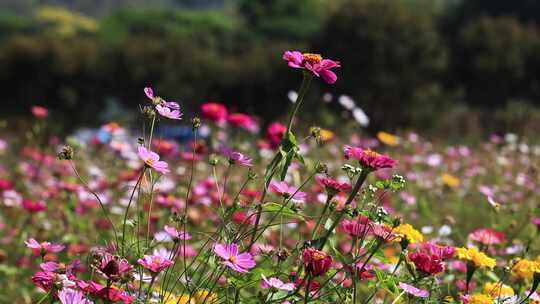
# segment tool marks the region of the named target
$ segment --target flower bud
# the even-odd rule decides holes
[[[194,119],[193,117],[191,121],[192,123],[192,129],[195,130],[199,129],[201,125],[201,121],[200,118],[196,117],[194,117]]]
[[[61,160],[71,160],[73,157],[74,152],[72,147],[67,145],[62,148],[62,149],[58,154],[58,158]]]

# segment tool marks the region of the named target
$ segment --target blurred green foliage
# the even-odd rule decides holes
[[[540,40],[536,15],[531,13],[536,1],[436,0],[328,0],[269,1],[261,0],[209,1],[204,5],[172,0],[157,2],[154,8],[144,1],[127,1],[128,7],[113,6],[114,0],[106,3],[115,10],[88,10],[89,15],[59,7],[37,6],[26,0],[26,12],[2,10],[0,17],[0,80],[5,88],[0,93],[4,106],[1,116],[26,112],[30,105],[43,104],[62,114],[63,124],[97,123],[97,117],[107,102],[113,100],[131,106],[144,101],[142,87],[152,85],[162,96],[178,96],[189,111],[195,109],[199,103],[210,100],[221,101],[238,111],[255,113],[269,120],[281,115],[289,104],[286,93],[298,87],[301,76],[287,67],[281,60],[282,51],[292,49],[319,52],[327,57],[340,60],[343,66],[338,71],[339,80],[334,87],[316,81],[311,100],[318,100],[321,93],[346,94],[352,96],[371,118],[371,129],[406,127],[423,128],[445,128],[478,113],[479,125],[494,126],[512,119],[500,114],[492,115],[495,109],[499,113],[508,108],[508,101],[517,101],[532,109],[540,97]],[[85,7],[84,1],[76,1],[66,6],[76,10]],[[328,115],[318,107],[307,107],[315,114]]]

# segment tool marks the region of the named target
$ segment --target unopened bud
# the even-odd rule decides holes
[[[195,130],[199,128],[200,128],[201,124],[201,122],[200,118],[196,117],[194,117],[194,119],[193,117],[191,121],[192,123],[192,129]]]
[[[74,152],[73,148],[70,146],[67,145],[62,148],[62,149],[58,154],[58,158],[61,160],[70,160],[73,158]]]

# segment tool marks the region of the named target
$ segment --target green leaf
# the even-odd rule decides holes
[[[297,213],[297,212],[290,208],[286,206],[273,202],[267,202],[262,205],[262,210],[265,212],[273,213],[277,213],[283,215],[283,216],[292,217],[296,218],[303,219],[303,216]]]

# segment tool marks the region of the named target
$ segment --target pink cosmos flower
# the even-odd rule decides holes
[[[80,291],[72,289],[67,288],[63,288],[63,289],[59,291],[58,296],[59,299],[62,304],[92,304],[92,301],[89,300],[85,298],[83,293]]]
[[[534,227],[535,225],[537,229],[540,230],[540,218],[532,218],[530,221],[530,223],[534,225]]]
[[[57,280],[58,276],[56,273],[52,272],[44,271],[39,271],[41,272],[36,272],[32,277],[31,279],[34,284],[35,285],[45,291],[49,291]]]
[[[254,259],[250,253],[244,253],[238,254],[238,246],[235,244],[216,244],[214,247],[214,252],[220,257],[224,260],[223,264],[232,269],[238,272],[245,273],[247,272],[256,265]]]
[[[99,261],[93,267],[100,273],[108,280],[116,281],[120,279],[130,273],[133,268],[126,259],[124,259],[106,252],[104,252],[101,256]]]
[[[326,190],[329,194],[334,195],[341,192],[347,192],[351,190],[351,186],[349,183],[345,182],[341,183],[332,178],[328,176],[325,176],[319,175],[315,177],[316,181],[322,186],[324,186]]]
[[[34,254],[39,255],[44,255],[47,253],[56,253],[62,251],[65,247],[64,245],[60,244],[56,244],[48,242],[44,242],[40,243],[35,240],[36,239],[31,238],[26,241],[25,240],[26,247],[31,249]]]
[[[282,124],[279,122],[273,122],[268,126],[267,131],[267,137],[271,144],[273,148],[274,148],[278,147],[284,134],[286,131],[286,126]]]
[[[303,256],[302,254],[303,259],[304,267],[307,273],[311,274],[313,276],[319,276],[324,274],[330,269],[333,260],[331,256],[322,251],[311,248],[308,248],[303,251]]]
[[[145,163],[148,166],[163,174],[166,174],[170,172],[168,168],[168,164],[166,162],[158,160],[160,159],[160,158],[158,154],[154,152],[148,150],[144,147],[139,145],[138,150],[138,155]]]
[[[154,274],[156,274],[160,272],[168,267],[173,263],[171,260],[164,256],[160,255],[144,255],[143,258],[137,260],[138,263],[146,269],[153,273]]]
[[[203,117],[212,121],[216,123],[222,123],[226,121],[228,114],[228,112],[225,106],[219,103],[211,102],[207,103],[205,103],[201,105],[201,109],[202,115]]]
[[[177,120],[181,120],[183,114],[177,109],[173,109],[167,106],[159,104],[155,107],[158,113],[162,116],[170,119]],[[170,104],[170,101],[169,103],[166,104]]]
[[[290,198],[295,201],[300,202],[304,202],[307,196],[308,195],[304,192],[298,191],[296,187],[287,185],[287,182],[283,181],[273,181],[269,184],[269,188],[271,192],[278,194],[286,198]]]
[[[164,228],[165,232],[175,241],[180,240],[189,240],[192,238],[190,234],[186,232],[182,231],[178,231],[175,227],[170,227],[172,226],[165,225]]]
[[[469,238],[474,241],[478,242],[485,245],[494,245],[502,243],[504,241],[505,237],[504,233],[496,231],[492,229],[488,228],[482,228],[474,231],[470,234],[469,233]]]
[[[417,288],[414,286],[401,282],[400,281],[399,286],[402,289],[407,293],[417,297],[424,298],[428,297],[430,293],[429,292],[429,291]]]
[[[31,109],[32,114],[38,119],[43,119],[47,117],[49,113],[47,109],[43,107],[39,106],[32,106]]]
[[[385,168],[393,168],[397,162],[388,156],[380,154],[374,151],[367,149],[358,148],[358,147],[345,146],[344,149],[345,158],[348,159],[353,158],[359,161],[362,166],[367,169],[372,170],[377,170]]]
[[[350,220],[346,219],[341,222],[339,226],[339,230],[349,235],[349,236],[360,237],[366,236],[370,232],[371,228],[371,224],[369,219],[365,216],[361,216],[356,220]]]
[[[226,157],[227,157],[230,163],[233,164],[237,164],[241,166],[245,166],[250,167],[252,166],[252,159],[243,154],[239,152],[233,151],[232,149],[226,148],[225,147],[221,149],[221,153]]]
[[[246,114],[242,113],[233,113],[229,115],[227,119],[230,124],[237,127],[241,128],[250,132],[253,133],[257,132],[258,128],[257,124],[256,123],[252,117]]]
[[[323,59],[321,55],[317,54],[307,53],[302,53],[298,51],[286,51],[283,55],[283,59],[288,62],[288,65],[293,68],[304,69],[308,70],[316,76],[322,78],[326,83],[331,84],[335,83],[337,79],[336,75],[331,69],[340,67],[340,62],[328,59]]]
[[[279,279],[277,278],[267,278],[263,275],[262,274],[262,279],[260,287],[264,289],[272,288],[278,290],[292,291],[295,287],[294,283],[285,283]]]

